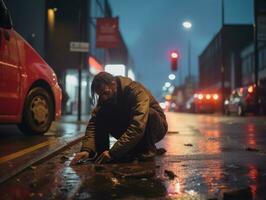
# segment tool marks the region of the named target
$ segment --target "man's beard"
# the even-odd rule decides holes
[[[108,105],[110,106],[115,105],[117,101],[116,100],[116,96],[113,97],[103,102],[104,107],[105,106],[109,106]]]
[[[117,103],[117,96],[115,92],[114,96],[105,101],[101,102],[100,100],[100,104],[103,106],[115,106]]]

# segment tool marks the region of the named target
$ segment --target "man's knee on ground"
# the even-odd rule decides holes
[[[159,115],[154,109],[150,109],[149,111],[148,120],[152,122],[154,122],[158,120],[160,120],[160,116]]]
[[[148,124],[147,125],[152,133],[153,131],[154,142],[156,143],[160,141],[165,135],[167,131],[167,127],[165,127],[165,119],[163,119],[157,111],[153,109],[150,109],[149,112]]]

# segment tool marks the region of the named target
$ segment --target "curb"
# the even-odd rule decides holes
[[[66,141],[61,143],[58,147],[44,154],[37,158],[35,158],[21,166],[15,170],[8,174],[0,177],[0,184],[2,184],[8,180],[12,178],[25,170],[31,166],[43,162],[48,159],[52,157],[69,147],[79,142],[83,139],[85,133],[81,132],[79,134],[70,141]]]

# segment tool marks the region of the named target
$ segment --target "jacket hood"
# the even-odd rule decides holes
[[[121,84],[121,86],[122,92],[125,88],[126,87],[132,83],[133,81],[133,80],[127,77],[120,76],[116,76],[117,80],[118,78]]]

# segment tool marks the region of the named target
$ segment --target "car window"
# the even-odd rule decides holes
[[[7,9],[3,1],[1,0],[0,1],[0,15],[2,16],[4,12],[6,12]]]
[[[5,27],[6,20],[7,16],[6,18],[7,14],[7,9],[3,1],[1,0],[0,1],[0,27],[3,27],[1,28]]]

